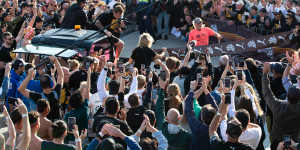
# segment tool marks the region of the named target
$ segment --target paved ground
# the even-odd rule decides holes
[[[121,38],[125,43],[125,47],[122,52],[121,55],[121,57],[129,58],[131,54],[133,49],[137,47],[139,36],[140,35],[139,32],[135,32],[131,33],[121,37]],[[163,47],[172,48],[184,47],[185,44],[184,41],[181,40],[176,38],[173,36],[169,36],[169,39],[167,40],[160,40],[156,41],[154,45],[151,47],[154,49],[159,49]]]

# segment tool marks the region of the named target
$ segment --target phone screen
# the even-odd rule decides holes
[[[230,88],[231,86],[230,87],[231,79],[227,77],[227,78],[224,79],[225,88]]]
[[[225,93],[225,104],[231,104],[231,93]]]
[[[243,73],[242,70],[237,70],[237,74],[238,80],[243,80],[242,77]]]
[[[74,117],[68,117],[68,127],[69,131],[72,131],[74,128],[75,123],[76,125],[76,118]]]
[[[198,86],[202,86],[202,74],[201,73],[197,73],[197,78]]]
[[[164,82],[166,79],[166,72],[165,71],[161,71],[159,77],[160,75],[160,77]]]

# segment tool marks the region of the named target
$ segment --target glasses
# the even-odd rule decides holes
[[[13,38],[7,38],[7,40],[13,40]]]

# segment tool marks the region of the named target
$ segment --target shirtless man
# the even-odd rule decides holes
[[[40,125],[40,120],[39,116],[40,116],[38,112],[33,111],[29,113],[29,120],[31,128],[31,140],[29,146],[29,150],[41,150],[41,143],[43,142],[43,138],[42,140],[41,138],[37,136],[37,132],[39,131]]]
[[[38,136],[45,140],[51,140],[52,138],[51,132],[52,128],[52,123],[47,117],[50,111],[50,106],[48,101],[44,99],[42,99],[37,102],[37,108],[38,112],[40,115],[40,129],[38,131]]]

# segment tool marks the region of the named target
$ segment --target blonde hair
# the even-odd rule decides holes
[[[254,88],[248,83],[246,83],[246,86],[250,91],[253,97],[255,105],[256,105],[259,117],[260,116],[264,115],[263,114],[263,111],[259,103],[258,96],[257,97],[257,92],[255,92]]]
[[[138,89],[140,89],[144,87],[146,83],[146,77],[142,75],[138,75],[137,77],[138,85]]]
[[[154,41],[153,37],[148,33],[144,33],[140,35],[138,45],[140,47],[146,47],[151,48]]]
[[[68,60],[69,68],[70,72],[71,71],[78,69],[79,69],[80,64],[78,60],[72,59],[70,60]]]

